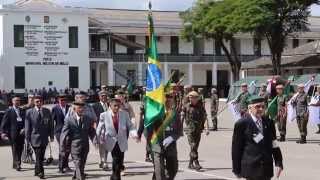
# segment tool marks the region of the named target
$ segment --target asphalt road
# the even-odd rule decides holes
[[[178,180],[231,180],[236,179],[231,170],[231,143],[233,124],[230,113],[226,109],[219,117],[219,131],[215,132],[211,132],[209,136],[203,135],[199,151],[200,164],[204,167],[200,172],[192,171],[187,169],[189,148],[186,137],[180,138],[178,142],[179,172],[176,178]],[[320,162],[320,135],[313,134],[317,128],[309,124],[308,144],[301,145],[294,143],[299,136],[297,127],[295,123],[288,123],[288,141],[280,144],[284,158],[284,171],[279,180],[320,180],[319,166]],[[143,138],[142,143],[138,144],[131,139],[129,143],[129,150],[125,155],[126,174],[122,179],[129,180],[134,180],[151,179],[153,170],[152,164],[144,162],[145,148],[145,142]],[[33,176],[33,165],[23,164],[21,173],[11,169],[12,162],[10,146],[0,146],[0,180],[33,180],[38,178]],[[98,168],[98,152],[92,145],[90,152],[86,168],[86,172],[88,175],[88,179],[109,179],[111,171],[103,171]],[[58,180],[71,179],[73,173],[62,174],[58,174],[57,164],[56,159],[53,164],[45,167],[46,179],[56,179]],[[56,142],[52,145],[54,158],[57,159],[58,147]],[[139,106],[139,102],[132,102],[132,103],[138,118]],[[72,161],[70,162],[71,169],[73,167]],[[224,106],[222,102],[220,109]],[[109,163],[112,158],[109,156]],[[209,105],[206,109],[209,110]]]

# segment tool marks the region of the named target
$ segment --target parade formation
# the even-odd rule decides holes
[[[172,180],[176,179],[181,164],[178,154],[180,148],[178,144],[184,136],[189,147],[183,151],[188,156],[186,160],[188,171],[200,173],[205,169],[201,160],[204,155],[200,153],[201,141],[212,133],[220,132],[220,124],[222,119],[227,119],[233,123],[232,136],[228,136],[230,151],[224,151],[230,158],[231,168],[227,168],[237,179],[258,180],[270,180],[274,178],[280,178],[288,165],[284,161],[286,155],[280,148],[288,139],[287,127],[288,123],[296,123],[298,138],[295,144],[300,147],[311,142],[308,136],[308,122],[318,127],[316,134],[320,134],[320,78],[315,74],[311,74],[306,82],[296,84],[294,77],[275,75],[264,82],[257,84],[257,79],[247,83],[245,78],[238,80],[239,89],[235,82],[226,101],[219,96],[224,89],[218,86],[209,85],[205,88],[184,82],[184,74],[175,78],[175,72],[165,81],[163,76],[157,48],[158,39],[155,33],[151,3],[149,1],[148,24],[148,40],[145,86],[136,87],[140,100],[138,108],[132,104],[132,78],[126,79],[128,84],[118,87],[103,85],[85,92],[78,88],[67,88],[58,92],[55,88],[47,92],[45,87],[41,90],[29,91],[25,88],[25,93],[16,93],[12,91],[3,98],[9,105],[4,114],[0,124],[0,140],[9,142],[12,153],[12,169],[20,173],[25,169],[24,164],[34,164],[34,178],[48,179],[46,165],[57,159],[56,169],[58,174],[68,176],[74,180],[80,180],[89,179],[86,166],[92,151],[97,151],[100,159],[96,162],[99,172],[110,172],[110,180],[122,180],[129,167],[126,161],[131,139],[139,145],[145,138],[145,162],[153,165],[151,180]],[[53,156],[53,145],[57,145],[58,157]],[[227,118],[220,118],[223,112],[230,114]],[[213,179],[225,179],[215,175]],[[206,149],[207,153],[211,153],[210,149]],[[69,167],[69,161],[74,164]],[[112,162],[110,168],[107,162]],[[27,101],[24,105],[23,98]],[[49,155],[45,156],[48,149]],[[220,142],[209,142],[215,144]]]

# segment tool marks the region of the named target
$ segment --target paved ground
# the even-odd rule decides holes
[[[191,171],[187,169],[188,157],[189,148],[185,137],[181,138],[178,143],[179,159],[179,172],[176,178],[178,180],[230,180],[235,179],[231,171],[231,159],[230,152],[233,123],[229,111],[224,111],[219,118],[219,131],[211,133],[209,136],[203,136],[199,151],[201,163],[204,168],[201,172]],[[298,136],[298,131],[295,124],[288,124],[288,141],[280,144],[284,157],[284,162],[285,170],[280,179],[283,180],[320,180],[319,172],[320,152],[320,135],[315,135],[316,128],[310,125],[309,126],[308,144],[304,145],[299,145],[294,142]],[[145,152],[144,147],[145,143],[137,144],[131,140],[129,146],[129,150],[126,154],[126,159],[127,175],[122,179],[132,180],[151,179],[153,169],[152,164],[144,162],[144,156]],[[31,180],[36,179],[33,175],[33,166],[23,164],[23,168],[22,172],[17,172],[11,169],[11,151],[9,147],[2,147],[0,149],[0,180]],[[109,179],[110,171],[106,172],[102,171],[98,168],[98,151],[92,146],[85,172],[89,174],[89,179]],[[57,173],[57,165],[45,166],[45,174],[48,179],[59,179],[57,180],[71,179],[71,173],[63,175]],[[57,146],[54,142],[54,157],[57,158]],[[138,113],[139,103],[134,103],[134,108]],[[71,161],[69,166],[73,167]]]

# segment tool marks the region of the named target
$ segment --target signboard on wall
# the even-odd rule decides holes
[[[65,61],[69,53],[67,52],[68,48],[68,32],[64,26],[50,25],[24,25],[24,40],[25,54],[28,59],[25,64],[28,65],[69,65],[69,61]]]

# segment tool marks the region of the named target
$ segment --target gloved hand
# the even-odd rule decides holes
[[[163,140],[163,146],[166,148],[175,140],[170,136],[168,137],[167,138]]]

